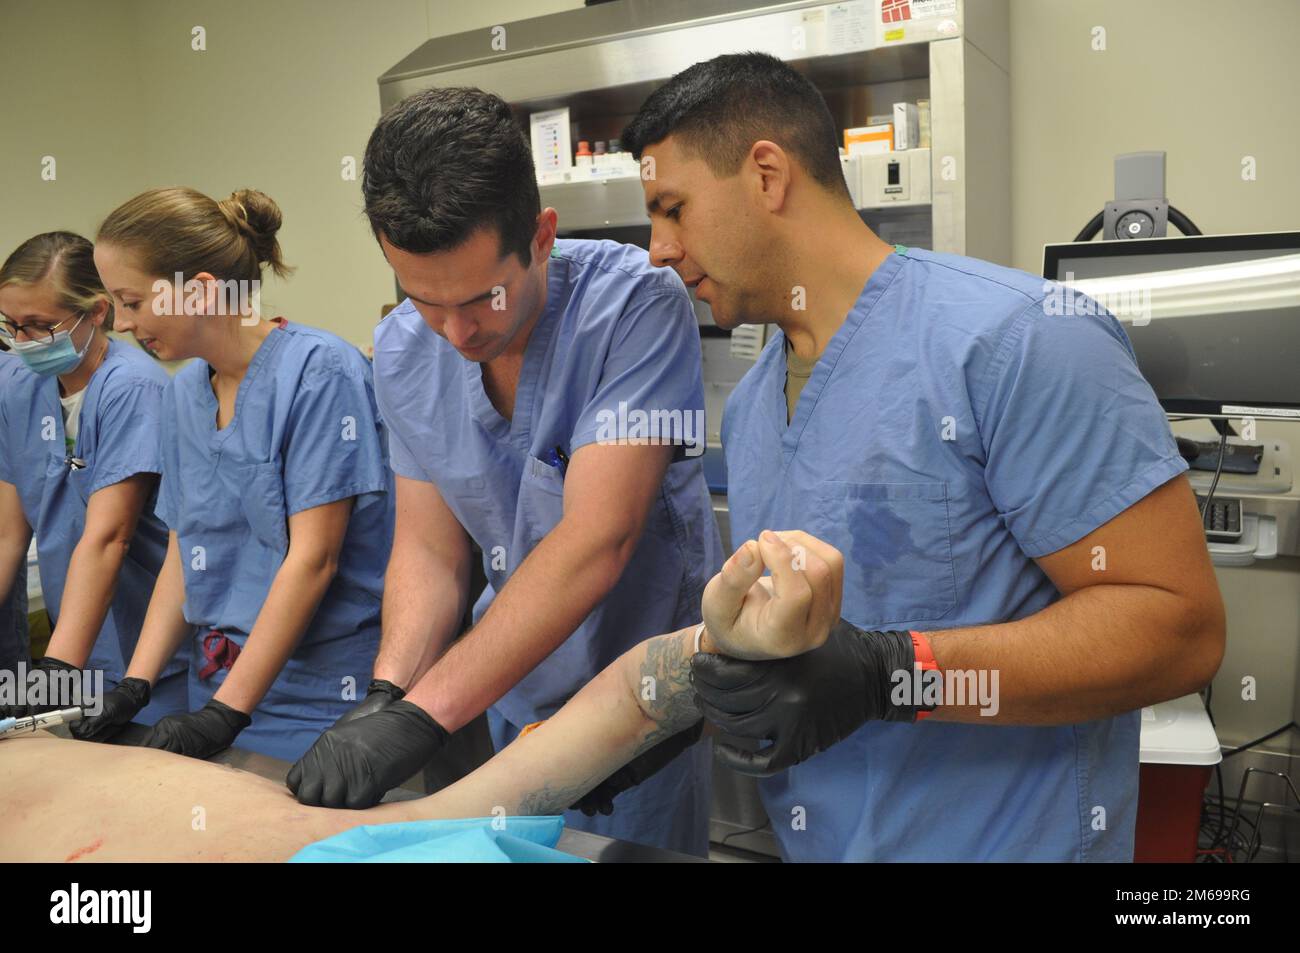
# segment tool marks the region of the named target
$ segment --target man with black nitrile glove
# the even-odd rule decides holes
[[[724,734],[772,744],[753,751],[715,742],[715,758],[728,767],[753,776],[767,777],[800,763],[838,743],[869,721],[912,722],[927,715],[933,708],[895,692],[900,682],[913,683],[913,670],[931,671],[937,668],[926,636],[917,632],[863,631],[841,618],[832,622],[824,617],[840,610],[843,574],[843,554],[822,540],[801,532],[775,534],[765,530],[764,536],[783,536],[800,548],[798,559],[823,565],[833,582],[826,598],[812,608],[829,628],[825,643],[807,653],[769,660],[751,660],[727,654],[698,653],[692,660],[692,677],[697,703],[706,720]],[[728,641],[717,636],[735,625],[730,613],[741,604],[736,598],[710,598],[713,589],[746,585],[747,577],[722,573],[710,581],[703,603],[704,628],[725,653]],[[784,628],[799,631],[793,623]]]
[[[321,736],[317,742],[291,770],[286,782],[297,798],[304,803],[359,809],[377,804],[386,792],[416,774],[447,741],[449,733],[421,708],[410,702],[390,699],[376,710],[354,717],[350,714]]]
[[[372,673],[406,691],[376,711],[332,726],[294,767],[288,783],[302,803],[334,807],[367,807],[443,748],[447,732],[457,732],[483,714],[494,749],[503,750],[529,725],[549,718],[611,662],[643,639],[696,622],[700,592],[721,561],[721,543],[702,466],[704,398],[697,319],[682,283],[654,267],[643,249],[611,242],[557,239],[558,213],[541,205],[527,140],[501,98],[474,89],[430,89],[388,109],[367,143],[362,190],[372,231],[407,298],[375,329],[374,390],[387,430],[398,517],[385,581],[382,642]],[[707,851],[711,763],[707,747],[673,739],[622,772],[620,804],[608,818],[569,812],[565,823],[591,833],[699,855]],[[624,425],[630,410],[701,422],[695,437],[671,423],[648,442]],[[470,588],[471,541],[480,551],[487,585],[472,609],[473,628],[459,638]],[[592,799],[597,810],[613,803],[613,783]]]
[[[927,715],[934,705],[896,703],[890,698],[901,677],[910,682],[920,654],[924,671],[934,668],[924,635],[914,632],[864,631],[840,619],[821,648],[790,658],[765,661],[736,660],[724,655],[700,653],[692,659],[692,679],[699,707],[708,721],[725,734],[773,743],[755,752],[715,742],[715,757],[724,765],[747,775],[768,777],[804,761],[843,740],[868,721],[912,722]]]
[[[765,527],[798,527],[836,547],[844,557],[843,625],[807,656],[764,662],[695,658],[693,680],[710,722],[772,745],[750,755],[720,748],[725,763],[764,776],[757,785],[784,859],[820,861],[1130,861],[1134,853],[1141,707],[1197,691],[1210,680],[1224,655],[1224,612],[1183,460],[1119,319],[1079,290],[985,260],[889,243],[863,221],[845,184],[836,144],[841,128],[818,89],[788,63],[763,52],[724,54],[684,69],[650,94],[619,140],[642,165],[652,260],[693,288],[719,328],[769,324],[767,345],[727,399],[720,433],[726,460],[730,530],[736,540],[752,539]]]
[[[416,706],[402,700],[406,691],[389,680],[372,679],[364,699],[334,724],[290,771],[285,784],[304,803],[359,809],[377,804],[387,792],[418,772],[444,745],[449,735],[432,717]]]

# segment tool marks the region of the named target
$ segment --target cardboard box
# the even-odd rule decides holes
[[[849,156],[876,154],[893,151],[894,135],[893,123],[874,125],[844,129],[844,146]]]

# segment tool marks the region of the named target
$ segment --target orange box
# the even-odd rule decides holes
[[[884,123],[875,125],[844,129],[844,148],[849,156],[864,155],[893,151],[894,137],[894,123]]]

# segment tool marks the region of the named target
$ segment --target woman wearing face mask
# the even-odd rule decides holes
[[[120,684],[144,620],[146,607],[166,549],[166,530],[153,512],[161,468],[160,419],[167,374],[135,347],[109,339],[113,310],[94,267],[92,243],[75,233],[51,232],[28,239],[0,267],[0,335],[15,356],[4,359],[9,373],[0,370],[0,598],[13,589],[35,529],[42,587],[53,628],[47,652],[36,667],[48,674],[78,671],[103,672],[104,688],[132,694],[138,702],[136,720],[148,724],[186,706],[185,660],[178,660],[161,670],[155,684]],[[0,706],[0,717],[21,716],[93,701],[86,698],[50,698],[43,703]],[[13,368],[14,357],[26,367]]]
[[[153,682],[196,624],[190,673],[190,712],[161,720],[141,744],[202,758],[231,745],[294,761],[364,693],[378,646],[381,588],[392,536],[392,493],[368,363],[358,349],[331,334],[257,312],[262,267],[286,273],[276,236],[282,218],[275,202],[260,192],[243,190],[220,202],[188,188],[166,188],[143,193],[111,213],[100,229],[93,257],[117,307],[117,325],[163,361],[196,358],[174,378],[163,405],[163,472],[158,512],[170,531],[168,553],[128,675]],[[82,723],[82,736],[98,737],[130,718],[130,707],[111,698],[110,712]]]

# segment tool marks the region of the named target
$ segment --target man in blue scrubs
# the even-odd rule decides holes
[[[528,725],[550,716],[598,672],[641,639],[698,622],[703,586],[721,565],[720,542],[702,469],[703,395],[698,328],[688,295],[675,274],[651,267],[644,250],[607,241],[556,240],[556,211],[541,208],[527,142],[503,100],[477,90],[441,89],[415,95],[384,115],[368,145],[363,189],[371,226],[407,298],[376,330],[375,383],[397,479],[397,529],[386,581],[382,645],[364,712],[328,731],[289,777],[299,800],[336,806],[364,807],[419,768],[455,731],[486,710],[493,741],[499,750]],[[628,840],[702,854],[707,848],[710,761],[707,746],[696,744],[638,787],[619,796],[609,817],[566,816],[572,826]],[[488,586],[474,607],[474,630],[452,647],[468,596],[471,539],[481,548]]]
[[[836,125],[817,90],[790,67],[764,54],[740,54],[695,64],[652,94],[621,138],[642,163],[654,264],[672,268],[710,305],[719,326],[774,322],[778,329],[728,402],[723,423],[733,541],[750,539],[766,528],[807,530],[845,555],[843,619],[823,648],[796,659],[756,663],[696,656],[693,681],[707,719],[725,732],[772,742],[756,754],[719,745],[721,760],[760,777],[763,799],[786,858],[798,860],[1126,860],[1132,857],[1138,773],[1139,708],[1197,690],[1209,681],[1223,656],[1224,615],[1184,463],[1120,325],[1110,314],[1059,307],[1067,291],[1028,274],[964,257],[887,245],[856,214],[839,169]]]

